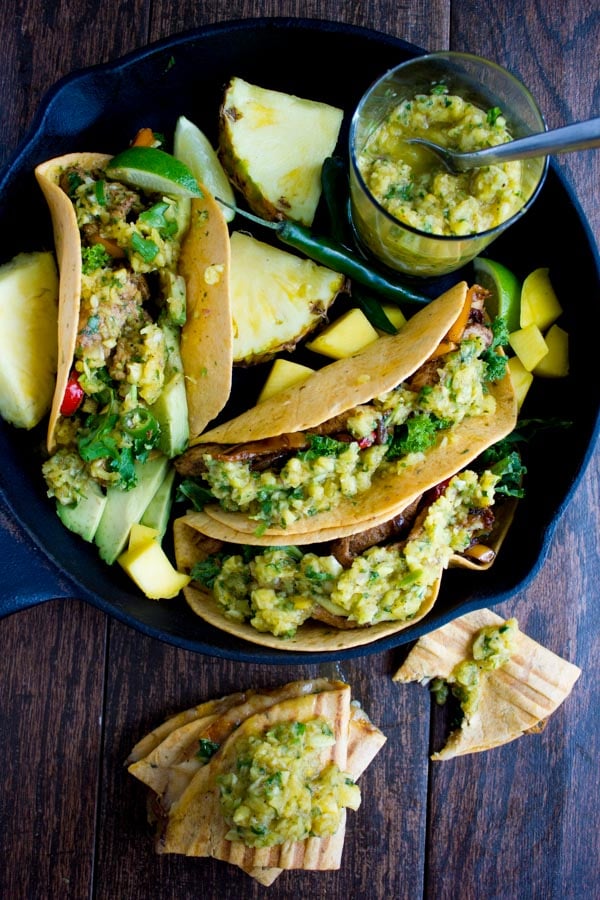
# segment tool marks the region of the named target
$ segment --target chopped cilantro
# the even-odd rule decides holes
[[[82,262],[82,270],[84,274],[89,274],[98,269],[106,267],[110,261],[110,256],[102,244],[98,243],[91,246],[81,248]]]
[[[392,200],[397,199],[405,201],[409,201],[412,199],[414,188],[414,183],[412,182],[401,184],[395,184],[390,187],[384,197],[385,200]]]
[[[225,555],[216,553],[210,556],[205,559],[194,564],[190,572],[192,579],[207,588],[212,589],[215,581],[220,573],[222,565]]]
[[[442,419],[426,414],[410,416],[404,424],[396,428],[386,455],[386,460],[393,460],[410,453],[423,452],[435,443],[437,431],[447,428],[451,424],[449,419]]]
[[[152,262],[158,253],[158,247],[154,241],[142,238],[138,233],[133,233],[131,240],[131,250],[142,258],[147,263]]]
[[[499,107],[495,106],[488,109],[486,116],[486,121],[488,125],[493,126],[495,125],[499,117],[502,116],[502,111]]]
[[[430,92],[435,95],[442,95],[448,93],[448,88],[446,84],[442,82],[434,84]]]
[[[208,489],[201,486],[193,480],[186,479],[180,484],[177,491],[176,500],[179,502],[191,502],[193,507],[197,511],[202,511],[207,503],[214,502],[214,497]]]
[[[303,460],[313,460],[320,457],[333,456],[338,456],[348,447],[347,443],[335,439],[327,436],[310,434],[308,435],[309,445],[308,449],[299,453],[299,458]]]
[[[508,361],[506,356],[497,352],[498,349],[508,345],[508,339],[509,335],[506,322],[503,317],[497,316],[491,324],[491,328],[493,336],[491,345],[486,349],[482,355],[482,359],[486,364],[486,381],[497,381],[504,377]]]
[[[197,758],[204,762],[208,762],[213,755],[219,750],[220,745],[217,743],[200,737],[199,742],[199,749],[196,754]]]

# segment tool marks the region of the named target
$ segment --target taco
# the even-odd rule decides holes
[[[426,616],[436,602],[444,569],[454,566],[484,570],[494,562],[514,511],[514,501],[501,502],[494,514],[495,489],[499,478],[489,470],[466,469],[425,494],[391,519],[342,538],[334,530],[281,537],[241,533],[202,512],[192,512],[174,522],[175,551],[179,570],[190,574],[193,581],[183,590],[191,608],[212,625],[251,642],[267,646],[304,651],[347,648],[364,645],[408,627]]]
[[[257,531],[270,537],[338,529],[347,533],[391,518],[427,489],[455,473],[514,428],[517,414],[516,400],[502,351],[497,347],[498,331],[486,321],[484,303],[487,292],[462,282],[413,316],[397,335],[381,337],[354,356],[325,366],[302,384],[284,391],[241,415],[204,433],[175,463],[185,480],[181,489],[192,500],[201,495],[207,515],[247,535]]]
[[[105,169],[111,158],[106,154],[74,153],[44,162],[36,168],[36,177],[50,208],[60,275],[58,371],[47,436],[49,458],[43,468],[49,495],[68,508],[113,486],[129,490],[139,479],[139,467],[158,454],[171,458],[186,449],[190,436],[196,436],[226,403],[230,388],[232,343],[228,296],[229,245],[227,227],[219,208],[207,193],[201,200],[147,193],[112,179]]]

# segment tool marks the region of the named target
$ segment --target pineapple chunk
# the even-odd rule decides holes
[[[191,577],[178,572],[173,566],[160,545],[154,537],[148,539],[134,540],[134,544],[118,557],[118,561],[121,566],[149,599],[169,599],[174,597],[191,581]]]
[[[238,187],[255,213],[269,219],[289,218],[308,226],[312,224],[321,193],[321,171],[323,162],[335,149],[343,117],[343,110],[326,104],[259,87],[234,76],[228,85],[220,112],[219,135],[219,157],[232,182]]]
[[[355,308],[348,311],[323,331],[312,341],[307,344],[307,348],[313,351],[335,359],[341,359],[349,356],[376,340],[379,336],[366,317],[362,310]]]
[[[548,352],[536,366],[533,370],[534,375],[544,377],[565,377],[569,371],[568,333],[557,325],[555,323],[545,335],[545,340],[548,347]]]
[[[509,343],[512,348],[521,361],[523,365],[528,371],[532,371],[544,357],[548,352],[548,347],[540,330],[535,324],[531,324],[514,332],[509,335]]]
[[[517,402],[518,411],[520,410],[527,394],[533,382],[534,378],[533,374],[525,368],[517,355],[508,359],[508,366]]]
[[[128,543],[128,551],[134,550],[142,545],[152,541],[156,541],[158,537],[158,533],[157,529],[138,523],[133,523],[130,531]]]
[[[20,254],[0,268],[0,415],[16,427],[30,429],[37,425],[49,410],[54,390],[57,361],[58,276],[53,256],[48,252],[34,252]]]
[[[258,403],[262,402],[272,396],[288,388],[305,382],[314,372],[314,370],[306,366],[284,359],[276,359],[258,398]]]
[[[521,294],[520,328],[535,324],[543,332],[559,317],[562,312],[561,306],[550,281],[548,268],[538,268],[528,275],[522,285]]]
[[[241,232],[231,234],[231,266],[230,275],[231,309],[233,325],[233,360],[235,364],[252,364],[267,360],[282,350],[290,350],[325,317],[329,308],[345,284],[344,276],[278,248],[273,247]]]

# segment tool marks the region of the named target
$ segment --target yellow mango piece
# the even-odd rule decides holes
[[[138,523],[134,523],[131,527],[128,542],[128,550],[132,550],[141,545],[157,539],[158,535],[157,529]]]
[[[545,335],[545,340],[548,347],[548,352],[536,366],[533,371],[534,375],[544,377],[553,378],[566,376],[569,371],[569,338],[568,333],[558,326],[554,324]]]
[[[513,356],[508,361],[508,366],[517,401],[518,409],[520,410],[534,378],[533,374],[524,367],[518,356]]]
[[[394,304],[384,304],[381,305],[382,309],[390,321],[398,331],[406,322],[406,318],[399,307]]]
[[[523,365],[528,371],[532,371],[544,357],[548,352],[548,347],[540,330],[535,324],[531,324],[514,332],[509,335],[509,343],[512,348],[521,361]]]
[[[173,566],[158,542],[153,538],[148,541],[137,543],[133,548],[129,548],[116,560],[149,599],[169,599],[174,597],[191,581],[191,577],[178,572]]]
[[[562,312],[562,308],[550,281],[548,268],[538,268],[528,275],[523,283],[521,293],[520,327],[524,328],[532,324],[536,325],[542,332],[555,322]]]
[[[341,359],[349,356],[371,343],[379,337],[377,332],[360,309],[355,308],[343,314],[340,318],[325,329],[313,340],[306,345],[308,349],[334,359]]]
[[[258,403],[262,402],[275,394],[279,393],[289,387],[300,384],[307,380],[314,372],[312,368],[284,359],[276,359],[271,368],[270,372],[258,398]]]

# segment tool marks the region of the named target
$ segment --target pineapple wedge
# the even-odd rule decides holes
[[[344,276],[280,249],[259,241],[246,233],[234,232],[231,236],[231,262],[230,277],[231,307],[233,326],[233,362],[237,365],[250,365],[268,360],[281,351],[290,350],[325,317],[329,308],[345,284]]]
[[[0,415],[15,427],[29,429],[35,427],[49,410],[54,390],[57,360],[58,277],[53,255],[48,252],[33,252],[20,254],[0,268]]]
[[[259,87],[234,76],[228,85],[220,111],[219,134],[219,158],[230,179],[240,190],[255,213],[269,219],[288,218],[308,226],[312,224],[321,193],[321,172],[323,161],[335,150],[344,112],[330,105]]]

